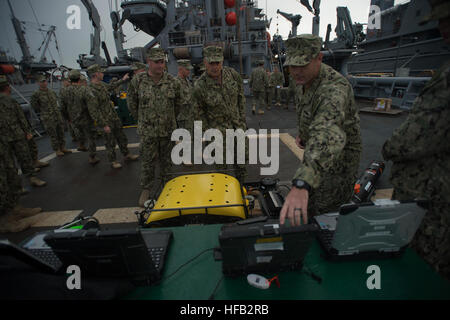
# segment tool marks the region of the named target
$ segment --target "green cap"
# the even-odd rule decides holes
[[[134,71],[145,69],[147,68],[147,65],[143,63],[139,62],[134,62],[131,68]]]
[[[47,81],[47,79],[45,75],[42,75],[38,76],[37,80],[38,82],[42,82]]]
[[[70,80],[76,81],[79,80],[81,75],[79,70],[74,69],[70,71],[68,76]]]
[[[258,66],[264,65],[264,60],[258,60],[257,63]]]
[[[5,87],[3,86],[9,85],[8,79],[7,79],[5,75],[0,75],[0,87]]]
[[[322,39],[317,36],[309,34],[304,34],[291,38],[286,41],[287,56],[286,61],[284,65],[289,66],[305,66],[309,64],[311,60],[317,57],[320,52],[322,44]]]
[[[419,24],[422,25],[430,21],[435,20],[439,20],[444,19],[450,17],[450,2],[447,0],[428,0],[429,3],[431,7],[431,12],[422,19]]]
[[[181,59],[177,61],[179,67],[183,67],[189,70],[192,70],[193,68],[191,64],[190,60],[185,59]]]
[[[163,49],[159,47],[155,48],[152,48],[147,51],[147,58],[153,61],[164,60],[165,60],[165,53]]]
[[[106,70],[102,68],[97,64],[95,64],[88,67],[87,71],[88,75],[91,75],[98,72],[103,72]]]
[[[221,47],[217,46],[210,46],[203,49],[203,55],[206,60],[208,63],[217,62],[221,62],[224,60],[223,55],[223,50]]]

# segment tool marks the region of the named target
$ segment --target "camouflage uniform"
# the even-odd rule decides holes
[[[170,157],[173,144],[171,140],[172,131],[176,129],[175,109],[176,89],[174,79],[171,75],[165,72],[157,84],[156,84],[147,71],[134,76],[128,88],[127,102],[133,117],[138,123],[138,132],[141,138],[140,150],[142,170],[141,177],[141,185],[144,190],[150,190],[155,178],[156,162],[159,161],[160,175],[161,180],[164,180],[164,176],[169,172],[171,165],[171,159]],[[149,50],[148,57],[153,60],[165,59],[165,55],[163,50],[159,48],[153,48]]]
[[[196,112],[194,105],[192,102],[192,95],[193,85],[189,79],[184,79],[177,77],[174,79],[176,80],[177,96],[176,101],[175,112],[178,128],[184,128],[188,130],[192,137],[193,131],[193,124]],[[189,70],[193,70],[189,60],[178,60],[178,65],[186,68]]]
[[[17,204],[20,196],[21,183],[20,179],[17,173],[17,169],[11,154],[8,143],[4,136],[0,136],[0,216],[4,215],[14,208]]]
[[[295,80],[291,77],[293,76],[289,76],[289,85],[287,90],[285,90],[285,109],[288,109],[289,104],[292,100],[294,105],[296,104],[295,95],[296,97],[296,85]]]
[[[297,110],[299,135],[305,148],[303,160],[293,179],[300,179],[308,183],[313,188],[309,195],[308,210],[309,216],[337,210],[339,206],[350,200],[357,175],[362,147],[361,142],[358,109],[355,103],[352,87],[343,76],[325,64],[321,64],[319,75],[307,89],[301,86],[297,88],[296,103]],[[311,58],[316,57],[320,50],[321,42],[320,38],[310,35],[302,35],[287,40],[288,58],[285,65],[298,66],[303,66],[309,63]]]
[[[255,105],[258,100],[258,107],[263,108],[266,104],[266,92],[269,85],[268,75],[262,66],[261,66],[252,71],[250,78],[250,82],[249,84],[252,90],[253,94],[253,110],[256,111]]]
[[[28,177],[35,176],[34,169],[34,157],[37,161],[37,149],[33,139],[27,141],[26,134],[32,132],[31,128],[24,114],[22,109],[15,99],[10,96],[0,93],[0,136],[4,137],[5,141],[9,144],[9,148],[14,155],[15,155],[24,175]],[[30,146],[34,148],[30,151]]]
[[[58,107],[56,94],[50,89],[43,90],[40,89],[34,93],[31,98],[31,104],[34,110],[40,113],[40,118],[50,138],[52,147],[54,151],[65,149],[64,130],[64,125],[61,113]]]
[[[430,200],[431,206],[413,240],[412,247],[443,276],[450,280],[450,149],[449,145],[450,135],[450,60],[440,68],[416,99],[408,117],[402,125],[394,131],[393,136],[386,141],[382,151],[384,159],[393,161],[390,179],[394,187],[393,199],[401,200],[412,200],[418,198]]]
[[[281,104],[281,87],[282,89],[284,83],[283,74],[280,72],[275,72],[271,74],[269,81],[269,94],[268,101],[269,105],[271,105],[273,101],[274,96],[276,100],[276,104],[279,105]]]
[[[72,85],[67,88],[64,96],[61,100],[62,104],[62,113],[64,117],[72,122],[76,129],[81,146],[85,144],[87,138],[89,144],[88,149],[90,158],[94,158],[96,155],[95,133],[94,122],[91,117],[88,110],[88,103],[94,96],[90,89],[88,87],[80,85]],[[76,70],[72,70],[69,75],[72,81],[80,80],[80,73]]]
[[[226,133],[226,129],[241,129],[246,131],[247,127],[246,123],[245,110],[246,103],[243,88],[242,78],[234,69],[224,66],[222,72],[222,84],[218,83],[205,72],[195,83],[193,95],[198,113],[197,119],[202,121],[204,130],[211,128],[220,130],[225,140]],[[210,59],[210,62],[219,61],[223,61],[223,55],[221,47],[208,47],[204,49],[204,55],[206,59]],[[236,176],[240,182],[244,181],[246,173],[246,169],[245,165],[236,163],[236,158],[234,168],[236,171]],[[216,165],[219,170],[226,170],[227,164],[222,165]],[[223,160],[226,161],[225,152],[225,147]],[[235,152],[235,159],[238,154]],[[246,148],[246,154],[249,149]]]
[[[69,120],[71,119],[66,119],[67,121],[67,126],[71,136],[73,142],[78,141],[78,134],[75,127],[71,121]],[[68,92],[68,88],[70,85],[69,86],[61,88],[59,92],[59,99],[60,111],[62,108],[64,101],[68,99],[67,96]],[[61,110],[61,115],[63,116],[62,112]]]
[[[101,82],[95,83],[91,82],[89,87],[94,95],[88,101],[88,107],[89,113],[98,126],[102,128],[109,126],[111,131],[108,133],[104,132],[105,145],[107,152],[109,162],[115,162],[117,158],[116,157],[115,147],[117,143],[121,152],[125,157],[129,152],[127,145],[128,145],[128,140],[122,129],[122,124],[110,100],[110,92],[126,82],[121,80],[108,84]],[[100,68],[96,69],[94,64],[94,66],[89,67],[88,72],[93,73],[100,72]]]

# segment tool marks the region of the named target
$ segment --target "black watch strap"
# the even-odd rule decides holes
[[[311,187],[308,183],[303,180],[299,179],[293,179],[292,181],[292,185],[297,188],[300,189],[304,189],[308,191],[309,192],[311,192]]]

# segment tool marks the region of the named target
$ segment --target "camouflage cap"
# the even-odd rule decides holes
[[[165,60],[165,53],[163,49],[159,47],[155,48],[151,48],[148,50],[146,55],[148,59],[153,60],[151,61]]]
[[[283,64],[286,66],[305,66],[310,63],[312,59],[317,57],[320,52],[322,44],[322,40],[320,37],[309,34],[304,34],[289,39],[286,41],[287,55],[286,62]]]
[[[223,54],[223,50],[221,47],[217,46],[210,46],[203,49],[203,55],[206,60],[208,63],[217,62],[222,62],[224,59]]]
[[[47,77],[45,75],[41,75],[37,77],[37,81],[40,82],[47,81]]]
[[[74,69],[70,71],[68,75],[69,79],[75,81],[79,80],[81,75],[79,70]]]
[[[7,77],[4,75],[0,75],[0,87],[5,87],[3,86],[9,85],[9,83]]]
[[[97,64],[95,64],[90,66],[89,66],[87,70],[88,75],[91,75],[97,72],[103,72],[106,70],[102,68]]]
[[[139,62],[135,62],[135,64],[134,62],[131,68],[133,71],[145,69],[147,68],[147,65],[143,63]]]
[[[184,59],[182,59],[177,61],[179,67],[183,67],[189,70],[192,70],[193,68],[191,64],[190,60]]]
[[[419,24],[422,25],[430,21],[435,20],[439,20],[443,19],[448,18],[450,17],[450,2],[447,0],[427,0],[430,4],[431,8],[431,12],[422,19]]]

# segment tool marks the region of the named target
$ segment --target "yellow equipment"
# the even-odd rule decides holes
[[[208,173],[206,174],[196,174],[179,176],[167,182],[154,206],[150,211],[150,214],[145,223],[147,227],[156,227],[182,225],[196,223],[223,223],[246,219],[248,215],[246,195],[246,190],[242,188],[238,180],[230,175],[218,173]]]

